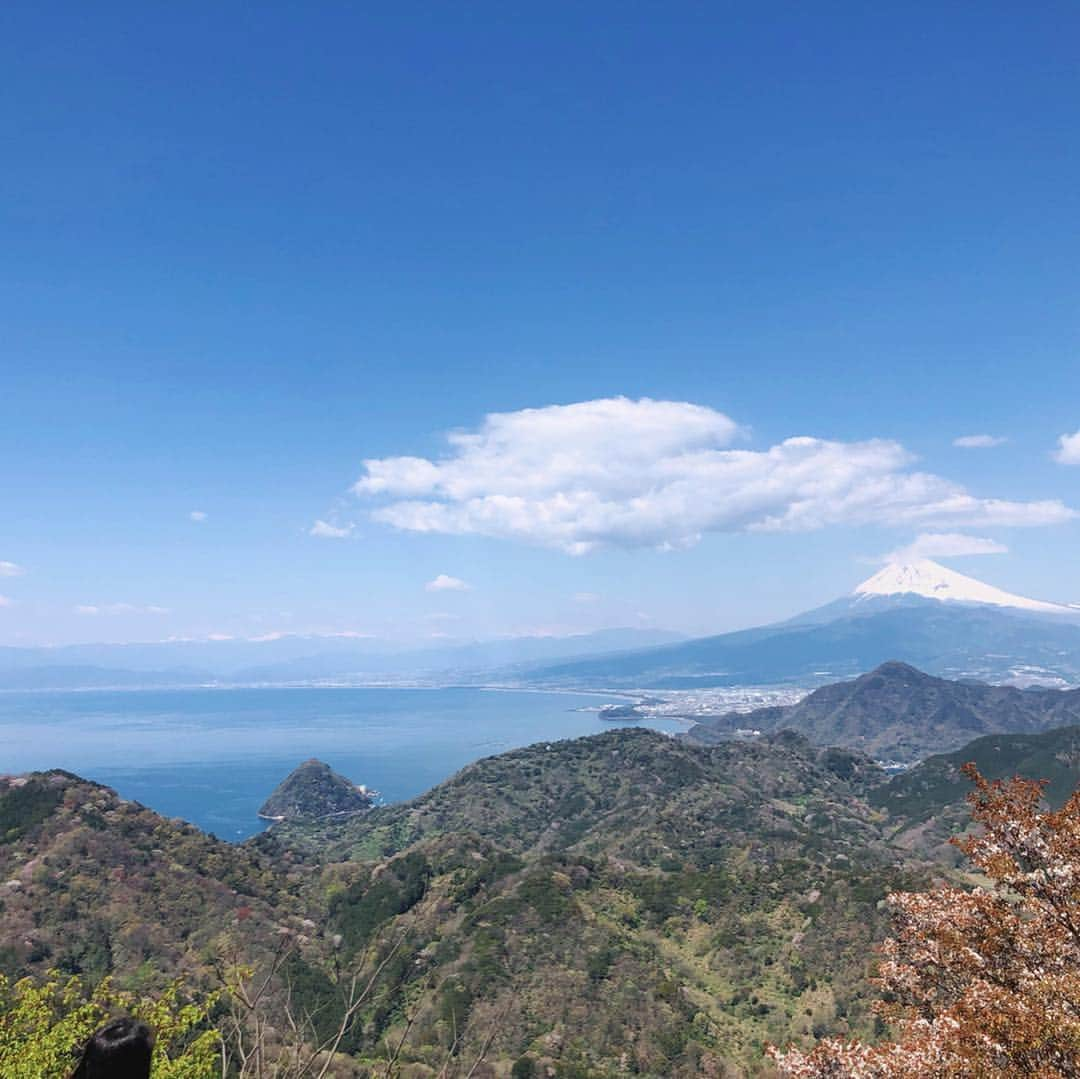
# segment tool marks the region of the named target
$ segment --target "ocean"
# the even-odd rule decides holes
[[[276,785],[300,762],[316,756],[353,781],[377,789],[386,803],[404,800],[423,792],[474,760],[536,742],[576,737],[609,729],[616,724],[598,718],[597,708],[616,699],[596,695],[455,688],[424,689],[366,688],[202,689],[0,693],[0,774],[59,767],[104,784],[166,816],[182,818],[222,838],[237,842],[264,829],[256,811]],[[658,720],[647,725],[670,732],[683,729],[677,722]]]

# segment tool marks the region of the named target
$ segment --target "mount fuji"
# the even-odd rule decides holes
[[[861,601],[880,596],[919,596],[940,601],[988,605],[1047,614],[1080,617],[1080,607],[1051,603],[1015,595],[949,569],[927,558],[909,563],[891,563],[856,588],[853,595]]]
[[[1080,607],[1019,596],[925,559],[908,563],[891,563],[857,586],[850,595],[786,621],[764,627],[535,669],[529,675],[545,684],[668,689],[793,683],[810,687],[861,674],[894,659],[937,675],[1015,685],[1080,686]]]

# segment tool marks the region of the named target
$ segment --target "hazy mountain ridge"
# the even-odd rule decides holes
[[[584,659],[534,668],[528,676],[539,684],[661,689],[794,683],[811,686],[864,672],[890,660],[899,660],[939,675],[959,676],[997,682],[1080,683],[1080,612],[1072,607],[1027,600],[924,561],[908,574],[903,566],[876,574],[846,597],[772,625],[626,653],[619,656]]]
[[[392,646],[389,642],[349,637],[283,636],[268,640],[178,641],[123,644],[86,644],[44,648],[0,647],[0,689],[80,688],[230,684],[285,684],[329,680],[358,681],[420,678],[450,680],[457,678],[475,679],[496,672],[510,678],[518,667],[578,656],[609,654],[684,638],[671,631],[621,628],[560,637],[522,637],[421,648]]]

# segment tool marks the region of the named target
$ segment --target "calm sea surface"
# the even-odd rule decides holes
[[[507,692],[466,688],[437,689],[224,689],[0,693],[0,774],[59,767],[103,783],[165,815],[181,817],[223,838],[240,841],[264,827],[255,812],[279,781],[303,760],[316,756],[354,781],[376,788],[388,803],[413,797],[477,759],[536,742],[597,733],[614,725],[598,718],[596,708],[615,699],[564,693]],[[661,721],[648,723],[659,730],[682,730],[678,724]]]

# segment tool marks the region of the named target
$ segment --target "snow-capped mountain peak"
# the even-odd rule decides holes
[[[990,605],[1050,614],[1076,615],[1080,612],[1074,607],[1035,600],[1007,592],[947,568],[929,559],[924,559],[913,562],[889,564],[857,587],[854,594],[858,598],[912,594],[943,601]]]

